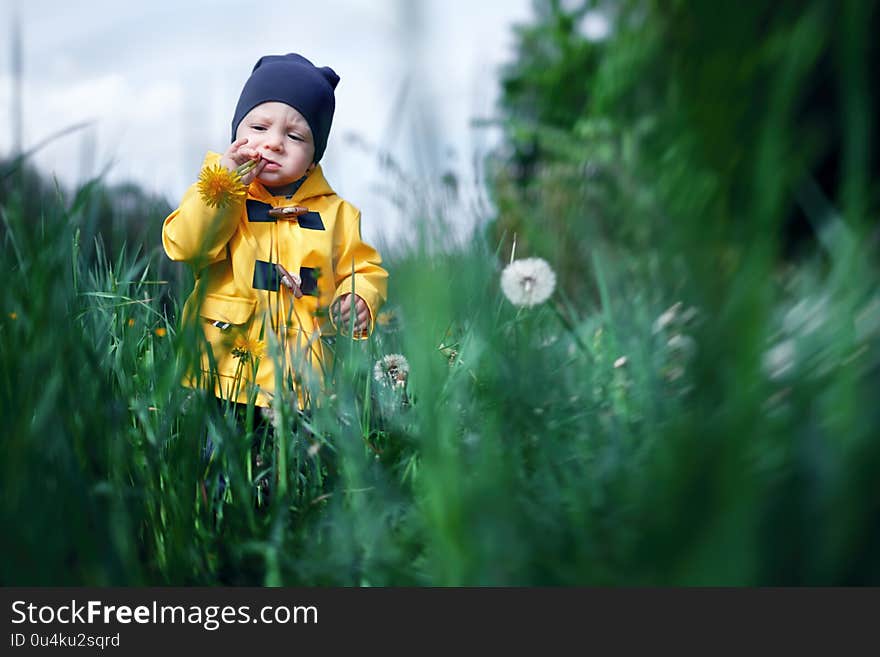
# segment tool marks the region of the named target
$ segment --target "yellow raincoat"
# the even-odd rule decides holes
[[[387,275],[378,252],[360,238],[360,211],[336,195],[324,178],[320,165],[316,166],[292,197],[272,196],[257,180],[250,184],[246,199],[222,209],[211,208],[203,201],[195,184],[188,189],[179,207],[164,220],[163,247],[171,260],[187,262],[193,269],[197,282],[184,308],[184,319],[198,317],[211,350],[201,355],[201,376],[192,371],[183,382],[187,385],[213,387],[216,396],[244,403],[252,391],[256,393],[256,405],[268,406],[276,391],[276,367],[283,367],[281,379],[285,387],[293,387],[304,401],[297,383],[316,374],[318,382],[330,359],[320,337],[337,333],[326,311],[337,298],[353,290],[367,303],[371,316],[369,332],[386,297]],[[275,263],[301,278],[304,296],[297,299],[280,282]],[[309,212],[294,219],[276,219],[266,214],[271,207],[305,206]],[[220,153],[207,153],[204,166],[219,164]],[[277,341],[278,349],[270,353],[269,340]]]

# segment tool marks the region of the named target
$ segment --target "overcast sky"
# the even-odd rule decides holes
[[[0,124],[0,153],[8,155],[12,147],[11,17],[17,5],[23,28],[23,139],[25,150],[63,127],[88,119],[94,127],[64,136],[39,152],[34,161],[68,185],[90,178],[109,164],[109,181],[131,180],[166,197],[173,206],[196,177],[205,150],[223,150],[229,141],[230,119],[242,85],[260,55],[299,52],[320,66],[331,66],[340,76],[335,119],[323,165],[329,181],[340,194],[362,209],[364,236],[372,241],[390,240],[407,230],[407,213],[397,210],[386,187],[399,187],[383,173],[376,149],[387,151],[411,177],[429,186],[445,171],[454,171],[464,182],[474,178],[474,161],[497,141],[497,131],[472,127],[472,118],[490,118],[496,113],[498,68],[513,57],[513,24],[527,22],[533,14],[530,0],[339,0],[263,3],[217,0],[154,0],[138,3],[97,0],[70,2],[42,0],[3,0],[0,63]],[[470,213],[461,213],[457,221],[464,229],[474,221]]]

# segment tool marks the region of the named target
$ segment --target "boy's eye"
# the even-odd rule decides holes
[[[267,128],[263,127],[265,126],[253,124],[255,125],[251,125],[251,128],[254,130],[259,131],[263,131]]]
[[[295,141],[302,141],[302,138],[299,136],[295,134],[288,134],[288,137]]]

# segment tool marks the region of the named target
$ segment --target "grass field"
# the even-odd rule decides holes
[[[157,206],[138,205],[143,232],[125,246],[106,220],[119,216],[100,180],[68,194],[38,184],[30,171],[6,162],[0,203],[3,285],[0,289],[0,408],[2,419],[0,580],[3,584],[357,586],[420,585],[855,585],[880,583],[880,300],[871,214],[873,184],[865,151],[871,106],[856,76],[844,83],[843,192],[837,200],[802,186],[801,206],[823,221],[813,248],[797,258],[782,257],[779,230],[801,160],[794,156],[802,132],[791,116],[817,48],[809,47],[827,3],[813,3],[780,41],[768,36],[736,83],[707,81],[728,42],[693,39],[706,53],[705,68],[676,68],[682,60],[647,57],[664,43],[654,32],[637,41],[624,30],[597,57],[595,105],[567,132],[547,124],[536,130],[543,156],[524,180],[509,161],[496,161],[494,231],[481,228],[465,244],[439,249],[431,238],[452,220],[441,207],[411,214],[413,240],[384,253],[391,295],[371,340],[339,340],[327,390],[304,416],[281,411],[274,446],[262,440],[260,414],[251,407],[241,416],[179,382],[198,349],[198,335],[179,321],[191,274],[166,260],[157,238],[164,215]],[[502,278],[511,258],[544,257],[557,280],[549,297],[531,306],[516,305],[504,292]],[[612,72],[656,66],[675,81],[647,115]],[[378,362],[395,353],[407,359],[390,377],[374,376]],[[733,102],[758,79],[766,94],[745,105]]]

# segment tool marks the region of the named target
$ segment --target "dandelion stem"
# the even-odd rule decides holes
[[[256,166],[259,161],[252,159],[239,166],[235,169],[234,173],[240,178],[248,173],[253,170]]]

